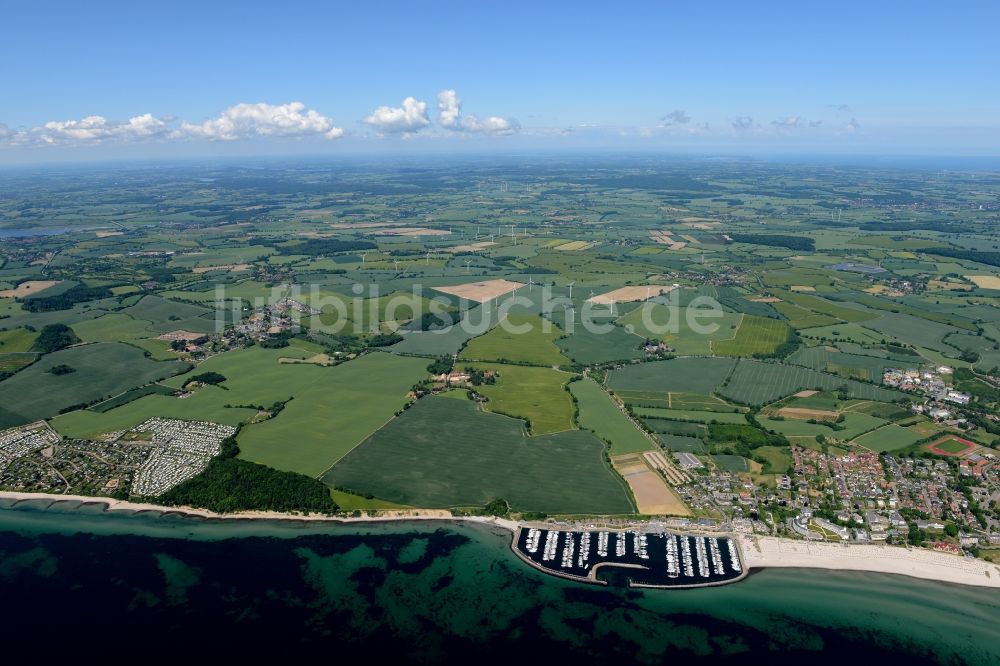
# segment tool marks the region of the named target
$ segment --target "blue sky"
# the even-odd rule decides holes
[[[501,3],[223,3],[111,3],[12,2],[4,5],[0,28],[0,162],[196,155],[461,151],[609,148],[731,153],[804,152],[977,155],[1000,155],[999,2],[862,2],[814,3],[799,2]]]

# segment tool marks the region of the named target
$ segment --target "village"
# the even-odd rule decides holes
[[[152,418],[128,431],[111,433],[98,440],[64,439],[43,422],[13,428],[0,432],[0,490],[122,497],[155,497],[201,472],[220,451],[221,441],[235,433],[235,427],[220,424],[159,418]]]

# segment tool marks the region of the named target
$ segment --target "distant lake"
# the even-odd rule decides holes
[[[27,655],[77,656],[66,663],[112,655],[130,664],[174,658],[200,664],[208,656],[259,660],[279,656],[281,664],[320,656],[323,662],[359,664],[441,663],[572,666],[647,663],[798,664],[1000,664],[1000,597],[996,590],[943,584],[900,576],[815,570],[768,569],[728,586],[681,591],[635,590],[622,587],[619,573],[606,588],[549,576],[523,564],[510,550],[510,534],[496,527],[428,521],[339,526],[304,522],[211,520],[156,513],[102,512],[100,505],[33,501],[11,509],[12,501],[0,500],[0,648],[10,664]]]
[[[0,238],[17,238],[39,236],[47,236],[56,235],[67,232],[76,231],[81,231],[81,229],[67,228],[40,228],[14,229],[6,229],[0,228]]]

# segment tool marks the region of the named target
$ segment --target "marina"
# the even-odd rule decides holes
[[[597,574],[604,567],[618,567],[629,570],[628,583],[630,587],[683,588],[719,585],[737,581],[746,575],[737,543],[728,536],[691,535],[668,532],[600,531],[582,532],[521,527],[515,533],[512,548],[522,560],[550,574],[590,583],[607,584]]]

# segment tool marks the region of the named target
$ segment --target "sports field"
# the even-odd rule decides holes
[[[780,320],[749,315],[744,316],[733,340],[717,340],[710,343],[713,353],[725,356],[748,356],[773,354],[781,344],[787,342],[791,334],[791,330],[785,322]]]
[[[495,385],[484,384],[475,388],[490,400],[484,405],[487,410],[527,420],[530,424],[529,432],[533,435],[538,435],[557,432],[574,428],[573,417],[573,406],[570,396],[563,388],[572,375],[548,368],[482,363],[467,364],[483,371],[492,371],[498,374]],[[467,365],[460,362],[458,368]]]
[[[426,397],[354,450],[322,477],[325,483],[368,493],[396,503],[433,508],[483,505],[496,498],[505,498],[516,510],[560,513],[623,514],[635,512],[625,488],[603,459],[604,444],[589,432],[576,430],[542,437],[525,438],[520,421],[480,411],[472,401]]]
[[[653,444],[621,410],[607,393],[592,379],[586,378],[569,384],[571,392],[576,399],[579,412],[578,423],[581,428],[593,430],[598,437],[611,442],[611,454],[616,455],[654,449]]]
[[[556,366],[570,363],[569,359],[562,354],[554,342],[565,334],[556,325],[534,314],[509,314],[506,320],[482,336],[470,340],[459,355],[460,359],[488,361],[504,360],[542,366]]]
[[[944,456],[962,456],[971,452],[978,448],[977,444],[966,439],[953,435],[947,435],[927,445],[928,450],[936,454]]]
[[[628,365],[620,369],[611,371],[606,382],[612,390],[665,392],[681,392],[701,394],[710,394],[724,381],[731,371],[735,362],[729,358],[681,358]]]
[[[919,434],[895,424],[890,424],[868,433],[854,440],[856,444],[880,453],[898,450],[912,445],[922,438]]]

